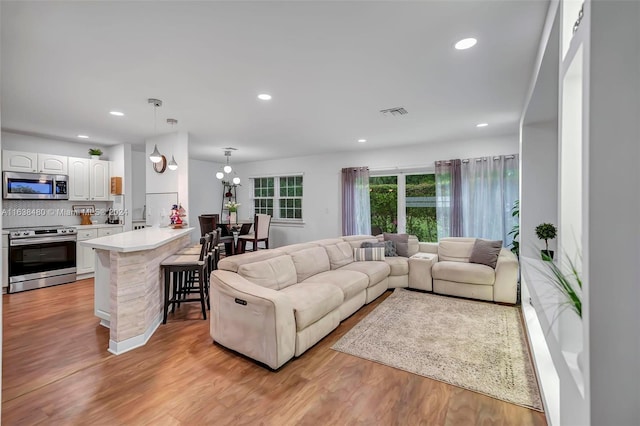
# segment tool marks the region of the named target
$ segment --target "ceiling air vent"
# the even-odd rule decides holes
[[[401,107],[397,107],[395,108],[385,109],[380,111],[383,115],[388,116],[397,116],[409,114],[405,108]]]

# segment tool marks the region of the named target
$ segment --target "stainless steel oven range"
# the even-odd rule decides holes
[[[9,270],[9,280],[8,293],[12,293],[76,281],[76,246],[77,232],[75,228],[62,226],[47,226],[45,227],[29,227],[4,229],[9,232]]]

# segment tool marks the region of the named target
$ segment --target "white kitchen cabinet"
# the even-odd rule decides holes
[[[90,199],[93,200],[108,201],[110,198],[110,184],[109,161],[99,160],[90,160],[90,177],[89,181],[90,185]]]
[[[84,158],[69,157],[69,200],[75,201],[79,200],[84,201],[109,201],[109,195],[110,175],[109,172],[109,161],[84,159]]]
[[[38,170],[38,154],[36,153],[4,150],[2,157],[2,167],[3,171],[25,172],[36,173]]]
[[[68,175],[68,157],[64,156],[47,154],[43,154],[39,153],[37,156],[38,164],[38,172],[43,173],[63,175]]]
[[[90,188],[89,181],[89,172],[90,160],[82,158],[69,157],[69,181],[68,185],[69,189],[69,200],[90,200],[89,189]]]
[[[85,274],[94,272],[95,264],[95,257],[94,250],[88,247],[84,247],[78,244],[76,247],[76,263],[77,275]],[[78,229],[77,236],[77,241],[89,240],[90,239],[97,238],[98,234],[98,229]]]
[[[48,154],[42,154],[18,151],[5,150],[3,153],[3,171],[27,172],[36,173],[43,173],[63,175],[68,175],[68,157],[64,156]]]
[[[82,241],[115,234],[123,232],[123,226],[95,225],[90,225],[88,226],[77,226],[77,241]],[[95,272],[95,253],[93,249],[88,247],[84,247],[78,244],[76,250],[76,261],[77,275],[89,274]],[[87,277],[79,277],[83,279]]]

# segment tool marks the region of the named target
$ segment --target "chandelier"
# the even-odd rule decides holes
[[[223,184],[228,186],[235,185],[235,186],[239,185],[241,181],[236,172],[234,172],[230,164],[230,158],[232,150],[235,150],[235,148],[228,148],[223,152],[226,157],[226,164],[221,171],[216,172],[216,178],[222,181]],[[231,173],[234,173],[232,178]]]

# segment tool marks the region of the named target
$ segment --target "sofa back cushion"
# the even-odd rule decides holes
[[[298,244],[293,244],[285,246],[279,247],[278,250],[286,254],[291,254],[297,251],[303,250],[308,248],[317,247],[318,247],[318,245],[314,243],[296,243]]]
[[[419,240],[417,236],[413,235],[409,235],[408,240],[408,257],[410,257],[414,255],[419,252]]]
[[[270,249],[266,250],[260,250],[243,254],[226,257],[222,259],[218,262],[218,269],[225,270],[238,273],[239,267],[243,265],[282,256],[284,253],[278,249]]]
[[[257,262],[244,264],[239,267],[238,274],[250,281],[258,285],[275,290],[280,290],[296,283],[297,277],[296,270],[293,262],[291,256],[287,255],[283,255],[274,258]]]
[[[331,270],[337,269],[343,266],[353,262],[353,250],[350,244],[341,240],[338,244],[328,245],[324,247],[326,251],[329,258]]]
[[[291,253],[291,257],[295,266],[297,277],[297,282],[299,283],[316,274],[330,270],[330,262],[327,252],[324,247],[314,247]]]
[[[342,240],[349,243],[350,244],[352,248],[357,248],[361,247],[361,243],[365,241],[369,241],[374,242],[378,241],[376,237],[369,235],[354,235],[352,236],[344,236],[343,235]]]
[[[444,238],[439,241],[438,252],[438,257],[439,261],[447,261],[468,262],[476,239],[474,238],[452,237],[448,238]]]

